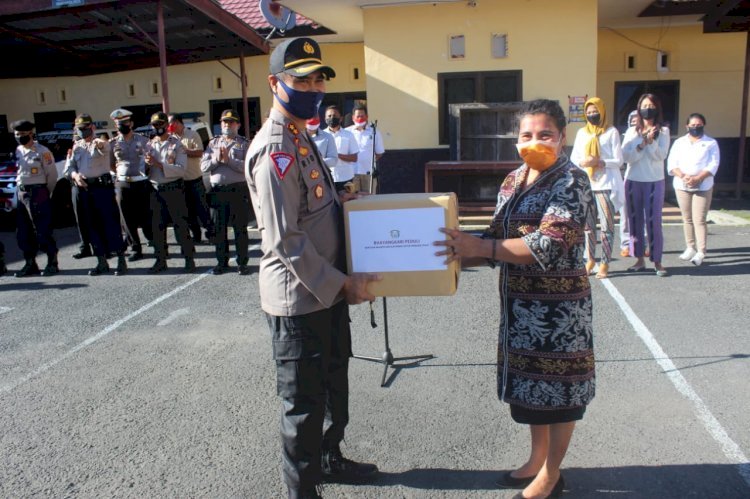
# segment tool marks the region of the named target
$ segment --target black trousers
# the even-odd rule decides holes
[[[136,252],[140,252],[141,240],[137,228],[141,228],[146,239],[150,241],[153,239],[151,210],[150,205],[150,200],[153,189],[151,183],[147,180],[128,183],[126,182],[117,182],[120,189],[120,207],[127,231],[128,242]]]
[[[248,261],[248,253],[249,239],[247,231],[250,212],[249,189],[245,182],[226,185],[214,185],[209,195],[213,224],[215,231],[215,239],[216,257],[219,264],[227,265],[229,259],[228,226],[232,226],[234,234],[237,260],[237,265],[246,265]]]
[[[188,212],[188,221],[190,230],[195,238],[200,238],[201,234],[201,225],[207,230],[207,237],[212,237],[214,233],[214,225],[212,221],[206,199],[206,190],[203,181],[203,177],[192,180],[184,181],[184,188],[185,200]]]
[[[176,238],[181,247],[183,256],[187,258],[194,258],[194,245],[188,231],[187,211],[182,184],[181,180],[155,186],[151,196],[152,228],[155,253],[157,260],[167,260],[166,226],[171,218],[174,227]]]
[[[51,258],[57,256],[58,250],[53,234],[52,215],[52,208],[50,194],[46,185],[34,185],[30,186],[19,187],[18,198],[16,235],[18,244],[26,260],[34,259],[40,249]]]
[[[277,373],[277,393],[282,398],[281,431],[283,464],[282,468],[283,478],[292,496],[301,490],[307,490],[321,482],[321,449],[337,446],[342,440],[349,420],[348,403],[349,392],[348,381],[348,363],[352,354],[348,306],[342,301],[329,308],[302,316],[279,317],[266,314],[273,341],[273,351]]]
[[[115,252],[119,254],[126,248],[122,238],[119,210],[116,202],[114,186],[111,182],[106,185],[97,185],[90,183],[88,188],[78,188],[78,206],[80,210],[82,219],[79,219],[79,227],[85,227],[89,235],[93,253],[97,256],[106,256],[110,252]]]
[[[76,183],[71,181],[71,199],[81,242],[80,245],[80,250],[83,251],[91,250],[91,239],[88,226],[85,222],[86,215],[81,206],[81,194],[84,189],[79,188]]]

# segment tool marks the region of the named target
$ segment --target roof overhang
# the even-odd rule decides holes
[[[155,67],[159,66],[157,15],[159,1],[148,0],[0,0],[0,51],[3,55],[3,78],[76,76]],[[236,57],[242,53],[246,56],[267,54],[269,50],[268,42],[248,25],[225,10],[214,0],[160,0],[163,9],[167,65],[173,65]]]

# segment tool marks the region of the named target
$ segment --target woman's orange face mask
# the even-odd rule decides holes
[[[557,160],[563,136],[556,128],[553,119],[545,114],[525,115],[521,120],[519,132],[519,141],[516,145],[519,155],[530,168],[539,171],[544,171],[552,166]]]

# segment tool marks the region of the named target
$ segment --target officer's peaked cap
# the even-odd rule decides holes
[[[231,121],[238,122],[238,124],[240,120],[238,115],[231,109],[227,109],[222,112],[220,121]]]
[[[326,78],[331,78],[335,77],[335,71],[330,67],[323,64],[319,45],[315,40],[306,37],[285,40],[276,47],[271,54],[270,59],[270,74],[286,73],[293,76],[302,77],[306,76],[316,71],[321,71]]]
[[[151,115],[150,124],[154,124],[167,123],[168,119],[168,115],[163,112],[158,112]]]
[[[35,128],[35,124],[33,122],[26,120],[19,120],[11,123],[10,128],[18,132],[30,132]]]
[[[93,122],[92,117],[88,114],[83,113],[85,114],[79,114],[76,118],[74,124],[74,126],[78,128],[83,127],[90,126]]]
[[[132,112],[126,109],[121,108],[117,108],[119,109],[115,109],[110,115],[111,120],[121,120],[128,119],[132,117]]]

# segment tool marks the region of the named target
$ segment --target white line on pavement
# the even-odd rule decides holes
[[[207,277],[210,274],[204,273],[184,284],[161,296],[156,299],[108,326],[97,334],[88,338],[57,358],[43,364],[33,371],[10,383],[5,384],[0,387],[0,393],[7,393],[34,377],[48,370],[69,357],[104,337],[131,319],[152,308],[158,304]]]
[[[0,314],[2,314],[10,311],[14,309],[11,307],[0,306]]]
[[[172,322],[179,317],[183,315],[187,315],[189,312],[189,308],[183,308],[174,311],[168,315],[168,316],[157,323],[157,326],[163,326],[167,325]]]
[[[709,433],[720,445],[725,456],[732,462],[737,464],[738,472],[750,487],[750,463],[738,444],[733,441],[722,426],[699,396],[676,367],[657,342],[653,335],[632,309],[617,288],[607,279],[601,279],[601,283],[616,302],[638,335],[650,351],[654,358],[679,392],[693,403],[697,416]]]

